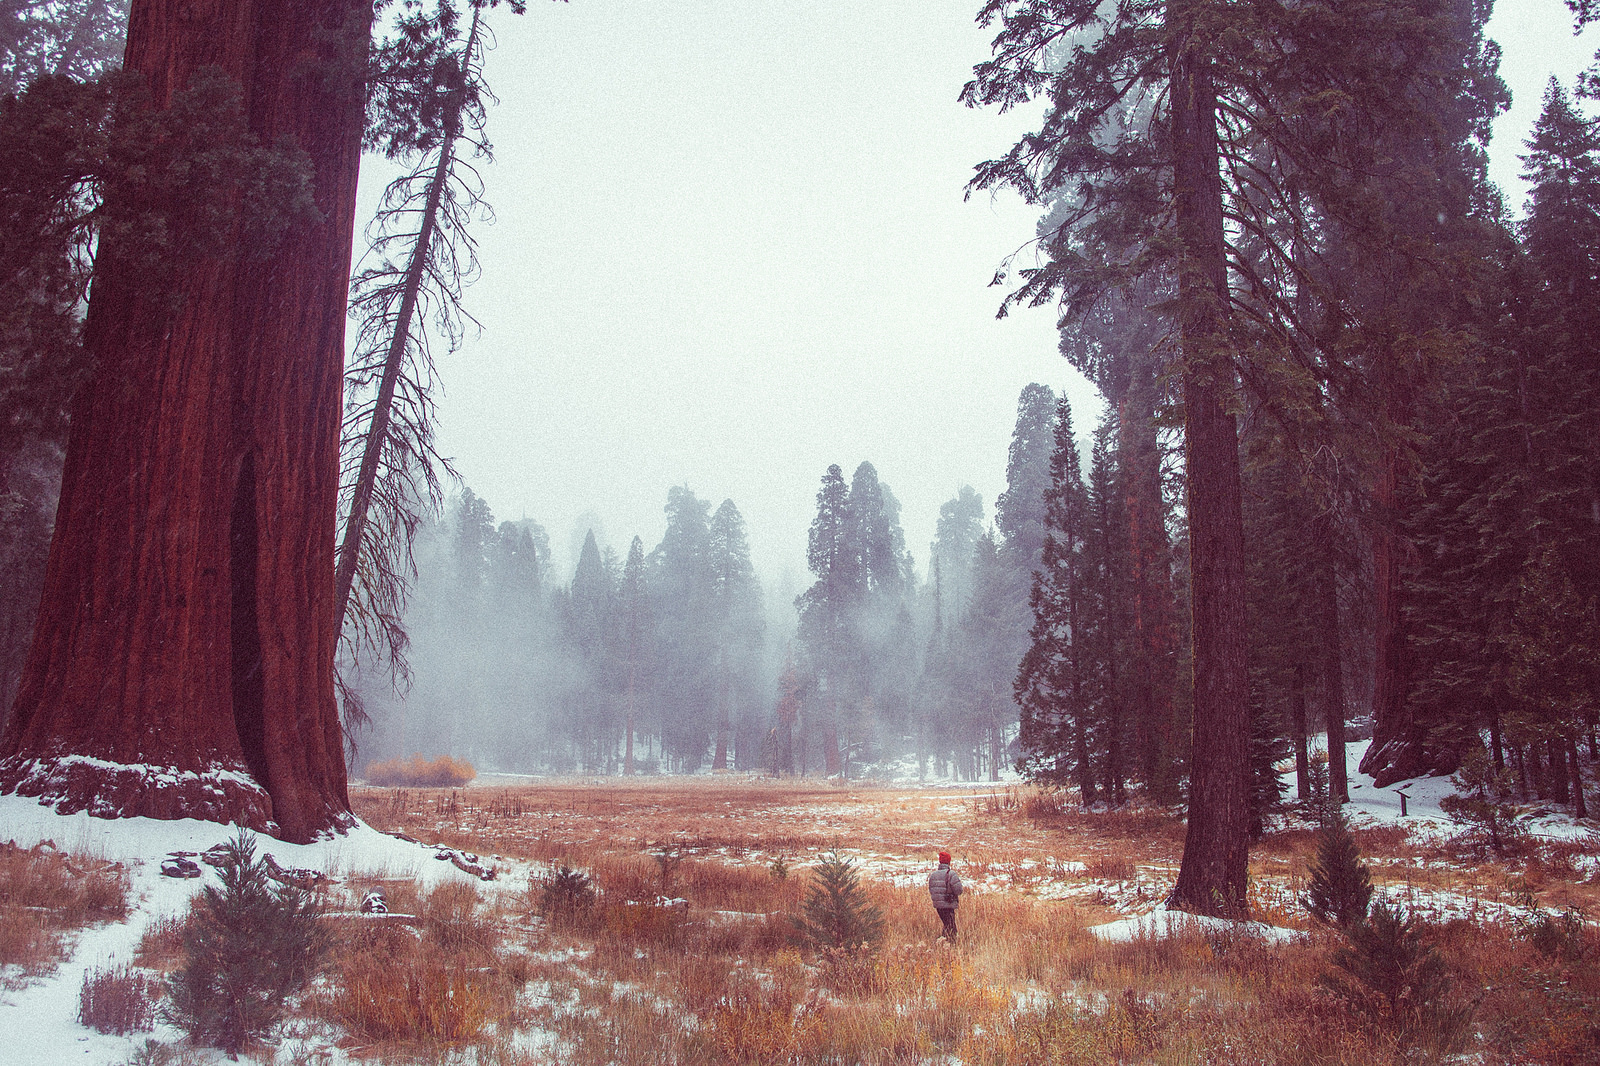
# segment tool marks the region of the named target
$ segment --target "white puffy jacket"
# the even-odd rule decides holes
[[[959,904],[959,897],[963,888],[960,878],[947,864],[942,864],[929,874],[928,884],[933,906],[937,909],[956,909]]]

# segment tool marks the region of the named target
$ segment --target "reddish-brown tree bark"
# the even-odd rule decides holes
[[[1375,518],[1372,545],[1375,636],[1373,707],[1374,736],[1358,768],[1373,777],[1378,787],[1425,774],[1433,768],[1407,698],[1410,677],[1408,647],[1404,629],[1403,566],[1409,546],[1398,523],[1404,461],[1398,442],[1387,442],[1376,473],[1372,495]],[[1411,414],[1398,366],[1398,356],[1390,342],[1377,345],[1375,375],[1384,398],[1384,417],[1391,426],[1407,426]]]
[[[350,822],[342,744],[333,689],[333,561],[345,304],[363,109],[360,79],[372,7],[363,0],[134,0],[125,66],[147,79],[154,107],[165,107],[199,67],[214,66],[240,83],[249,128],[266,144],[293,142],[310,157],[320,221],[295,232],[266,259],[241,246],[180,268],[180,309],[143,291],[140,263],[120,256],[114,237],[102,238],[86,334],[96,373],[76,401],[56,527],[34,642],[0,752],[0,789],[38,796],[61,811],[234,821],[300,841]]]
[[[1246,694],[1246,642],[1242,507],[1236,418],[1227,405],[1234,389],[1226,326],[1228,294],[1216,119],[1217,101],[1209,60],[1194,37],[1178,32],[1174,43],[1170,84],[1175,219],[1181,250],[1178,263],[1193,626],[1194,716],[1187,831],[1179,875],[1169,903],[1182,910],[1233,917],[1247,915],[1248,803],[1248,716]]]

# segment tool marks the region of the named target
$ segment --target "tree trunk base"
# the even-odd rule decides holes
[[[63,815],[86,811],[92,816],[105,818],[144,817],[166,820],[189,818],[238,825],[275,836],[279,829],[271,817],[272,804],[267,792],[243,770],[215,766],[203,773],[166,766],[126,765],[86,756],[70,754],[52,757],[13,756],[0,762],[0,793],[33,797]]]
[[[1382,788],[1402,780],[1428,776],[1449,775],[1460,767],[1460,755],[1445,748],[1434,749],[1419,742],[1395,739],[1368,751],[1359,764],[1360,771],[1374,777],[1374,787]]]

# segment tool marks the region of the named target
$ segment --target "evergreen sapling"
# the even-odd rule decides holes
[[[853,952],[875,947],[883,937],[885,921],[881,909],[866,898],[853,863],[833,853],[822,858],[807,889],[801,917],[795,919],[796,926],[810,945],[818,949]]]
[[[570,926],[582,924],[592,915],[596,894],[592,881],[587,875],[564,864],[542,881],[540,888],[539,910],[541,915],[553,924]]]
[[[1342,812],[1330,805],[1326,811],[1318,839],[1318,851],[1310,866],[1310,881],[1305,903],[1309,911],[1320,920],[1347,930],[1366,919],[1373,890],[1368,869],[1360,860],[1360,852]]]
[[[171,979],[168,1019],[200,1043],[235,1055],[253,1040],[262,1036],[281,1018],[287,998],[299,990],[319,968],[332,940],[319,921],[321,906],[307,891],[270,881],[266,859],[254,859],[255,838],[243,829],[227,843],[218,872],[222,886],[207,885],[195,902],[183,936],[182,963]]]
[[[1445,998],[1451,983],[1444,957],[1424,939],[1423,926],[1412,916],[1380,899],[1365,920],[1348,927],[1348,941],[1330,956],[1336,969],[1323,973],[1317,984],[1362,1014],[1375,1027],[1390,1034],[1402,1048],[1415,1047],[1438,1056],[1457,1050],[1469,1032],[1471,1008],[1449,1004]]]
[[[1458,794],[1442,797],[1440,809],[1454,821],[1467,827],[1467,836],[1479,849],[1486,847],[1498,856],[1518,851],[1523,833],[1516,821],[1516,808],[1512,800],[1511,778],[1507,770],[1496,771],[1481,746],[1469,752],[1451,779]]]

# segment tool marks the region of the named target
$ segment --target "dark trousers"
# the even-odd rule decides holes
[[[957,929],[955,920],[956,908],[935,908],[943,924],[942,937],[953,944],[957,940]]]

